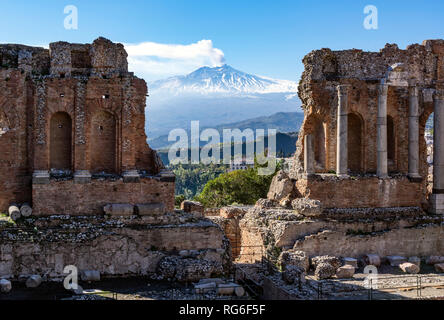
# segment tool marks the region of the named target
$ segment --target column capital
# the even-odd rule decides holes
[[[388,92],[389,85],[386,83],[384,82],[379,84],[378,89],[379,95],[387,96]]]
[[[436,89],[433,96],[434,100],[444,100],[444,89]]]
[[[417,80],[415,79],[410,79],[408,80],[409,90],[409,95],[412,96],[417,96],[419,95],[419,91],[417,85]]]
[[[347,96],[349,92],[349,90],[351,86],[351,85],[346,84],[342,84],[337,86],[338,95],[341,96]]]

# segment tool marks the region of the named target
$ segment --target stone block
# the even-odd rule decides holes
[[[134,214],[134,206],[129,204],[109,204],[104,207],[104,213],[113,216],[121,217],[126,216],[133,216]]]
[[[166,212],[166,208],[164,204],[162,203],[155,203],[151,204],[139,204],[135,206],[136,208],[137,213],[141,216],[157,216],[164,215]]]
[[[421,264],[421,259],[419,257],[413,256],[414,257],[409,257],[408,262],[412,263],[418,266],[419,268]]]
[[[434,265],[435,269],[436,272],[440,273],[444,273],[444,263],[439,263],[441,264],[436,264]]]
[[[176,177],[174,173],[171,171],[167,170],[163,170],[159,173],[160,181],[163,182],[173,183],[176,181]]]
[[[82,281],[93,282],[97,282],[101,280],[101,276],[99,271],[95,270],[85,270],[81,272],[81,279]]]
[[[224,207],[220,209],[220,216],[224,218],[230,219],[240,217],[238,218],[242,218],[247,212],[248,211],[244,208],[240,207],[231,206],[229,207]]]
[[[400,256],[388,256],[386,257],[389,263],[392,267],[397,267],[402,264],[406,262],[407,262],[407,258]]]
[[[218,295],[233,295],[235,291],[235,288],[239,285],[231,283],[226,283],[228,284],[219,284],[217,287],[217,291]]]
[[[347,258],[343,258],[343,264],[345,265],[349,265],[355,268],[356,270],[358,267],[358,260],[354,258],[350,258],[346,257]]]
[[[404,272],[410,274],[417,274],[420,272],[420,268],[418,265],[408,262],[407,262],[399,265],[400,269]]]
[[[318,280],[329,279],[333,277],[336,273],[336,268],[329,263],[320,263],[316,268],[315,272],[315,276]]]
[[[33,178],[32,183],[35,184],[43,184],[43,185],[51,183],[50,182],[50,175],[48,171],[35,171],[33,174]]]
[[[86,184],[91,182],[91,179],[92,177],[89,171],[83,170],[79,171],[76,171],[74,174],[74,180],[75,184]]]
[[[337,269],[336,274],[337,278],[342,279],[346,279],[351,278],[354,276],[355,272],[355,267],[354,267],[350,265],[345,265]]]
[[[9,280],[3,279],[1,279],[0,282],[0,293],[9,293],[12,289],[12,284]]]
[[[292,201],[291,206],[297,213],[308,217],[316,217],[322,214],[323,209],[320,201],[316,200],[301,198],[302,199],[297,199]]]
[[[444,256],[431,256],[426,259],[426,264],[430,265],[434,265],[442,263],[444,263]]]
[[[194,287],[197,294],[204,294],[212,291],[216,291],[217,286],[215,282],[208,282],[210,283],[198,284],[194,286]]]
[[[339,259],[339,258],[332,256],[316,256],[318,257],[314,257],[310,260],[315,270],[319,264],[323,263],[327,263],[333,266],[335,270],[336,271],[340,266],[341,268],[341,263]]]
[[[40,275],[33,275],[29,277],[26,282],[26,287],[29,288],[37,288],[42,283],[42,279]]]
[[[430,207],[429,211],[434,214],[444,214],[444,194],[432,194],[430,197]]]
[[[379,267],[381,264],[381,260],[379,256],[375,254],[368,254],[364,256],[364,260],[367,265],[372,265],[376,267]]]
[[[123,179],[124,183],[139,183],[140,181],[140,175],[137,170],[131,170],[123,173]]]
[[[295,266],[299,267],[303,269],[307,272],[308,271],[310,266],[309,259],[305,252],[301,251],[295,251],[289,250],[291,251],[286,251],[282,252],[278,259],[278,262],[284,270],[288,267],[291,266]]]
[[[282,279],[288,284],[294,284],[305,283],[306,272],[303,268],[296,266],[287,266],[285,270],[282,274]]]
[[[191,213],[197,215],[203,216],[204,214],[205,209],[203,205],[198,202],[190,201],[183,201],[181,205],[181,210],[186,211],[184,212]]]

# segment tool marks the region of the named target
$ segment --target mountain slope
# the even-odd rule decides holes
[[[147,129],[148,137],[153,138],[168,134],[172,129],[180,128],[188,130],[192,121],[200,120],[200,127],[215,127],[224,123],[231,123],[262,116],[269,116],[277,112],[294,112],[298,110],[301,104],[297,96],[297,83],[290,81],[273,79],[251,75],[235,69],[227,65],[215,68],[203,67],[188,75],[175,77],[157,81],[149,84],[149,93],[147,113]]]
[[[219,131],[222,138],[223,129],[237,129],[244,130],[249,128],[255,131],[258,129],[262,129],[266,130],[271,129],[275,129],[279,132],[283,133],[296,132],[300,130],[304,117],[304,113],[294,112],[287,113],[281,112],[270,116],[266,116],[249,119],[243,121],[215,126],[215,129]],[[148,141],[152,148],[157,149],[165,148],[171,145],[173,143],[168,141],[168,135],[163,135],[159,137]],[[205,128],[201,128],[203,131]]]
[[[152,91],[167,91],[174,95],[187,94],[200,94],[205,95],[217,93],[228,94],[239,94],[252,93],[256,94],[297,92],[297,84],[291,81],[274,79],[252,75],[235,69],[227,65],[214,68],[204,67],[197,70],[188,75],[170,78],[153,82],[150,86]]]

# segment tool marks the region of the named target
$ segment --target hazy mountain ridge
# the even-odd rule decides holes
[[[223,129],[237,129],[244,130],[249,128],[255,131],[258,129],[264,129],[266,135],[268,129],[276,129],[278,132],[283,133],[298,132],[301,126],[304,118],[304,113],[294,112],[288,113],[281,112],[268,116],[264,116],[233,123],[223,124],[214,127],[214,129],[218,130],[222,138]],[[168,142],[168,135],[163,135],[159,137],[149,141],[149,143],[152,148],[157,149],[165,148],[173,144],[175,142]],[[200,127],[201,131],[205,129]]]

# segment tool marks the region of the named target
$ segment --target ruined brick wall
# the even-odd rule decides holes
[[[29,114],[27,107],[29,106],[28,94],[30,90],[24,74],[16,70],[8,70],[0,69],[0,212],[5,212],[12,201],[31,202],[31,171],[29,167],[29,157],[30,151],[27,144],[28,138],[28,123],[27,121]]]
[[[32,174],[37,171],[64,170],[72,174],[77,171],[88,171],[92,173],[104,172],[108,174],[121,175],[128,171],[136,171],[155,176],[159,173],[163,166],[156,152],[147,145],[145,130],[145,108],[148,89],[145,81],[136,77],[128,71],[127,54],[123,46],[100,37],[91,44],[74,44],[63,42],[52,43],[49,50],[18,45],[0,45],[0,211],[6,211],[9,204],[13,202],[31,202],[32,198],[31,185]],[[170,201],[170,194],[166,193],[164,201]],[[97,200],[101,199],[103,195],[97,194]]]
[[[314,176],[307,179],[301,179],[296,182],[296,187],[302,197],[308,198],[321,201],[324,208],[361,208],[422,207],[426,207],[427,203],[422,195],[423,193],[423,183],[417,182],[412,182],[405,176],[390,179],[382,180],[376,177],[363,177],[359,179],[342,179],[335,176]]]
[[[390,67],[399,63],[403,64],[402,73],[416,80],[419,89],[420,119],[420,173],[426,177],[426,146],[424,140],[424,132],[425,124],[433,110],[433,101],[430,89],[436,88],[438,82],[444,80],[444,40],[427,40],[421,45],[417,44],[411,45],[405,50],[401,50],[395,45],[388,45],[379,52],[365,52],[358,50],[333,51],[328,48],[311,52],[303,60],[305,68],[299,87],[299,95],[302,101],[305,117],[300,133],[297,158],[293,174],[301,173],[303,168],[303,155],[304,135],[314,133],[316,141],[321,138],[317,130],[320,122],[325,128],[325,141],[319,143],[325,145],[325,155],[316,157],[324,161],[315,167],[316,171],[322,173],[336,170],[336,134],[338,101],[337,86],[341,84],[351,85],[348,97],[349,112],[360,119],[360,137],[354,132],[354,138],[361,141],[353,141],[353,148],[350,152],[353,167],[360,167],[360,172],[376,173],[376,123],[378,100],[378,85],[381,79],[385,78]],[[388,142],[392,149],[388,152],[394,156],[389,161],[389,170],[393,172],[408,173],[408,86],[391,86],[388,95],[388,115],[393,121],[393,143]]]
[[[68,214],[73,216],[86,215],[100,215],[104,213],[103,209],[105,205],[112,203],[117,204],[130,204],[134,205],[139,204],[164,203],[168,212],[174,212],[174,206],[175,186],[174,182],[167,182],[163,181],[159,178],[144,178],[138,183],[124,183],[122,179],[115,181],[99,180],[93,179],[89,184],[75,184],[73,180],[53,182],[46,185],[34,185],[32,190],[34,215],[39,216],[43,216],[63,214]]]

